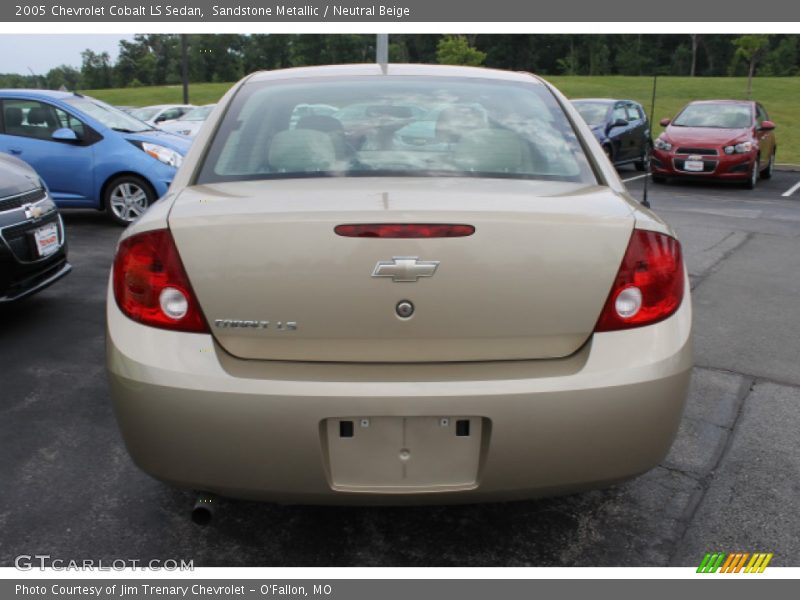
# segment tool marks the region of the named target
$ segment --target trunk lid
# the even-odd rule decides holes
[[[632,206],[606,187],[556,182],[466,178],[313,178],[202,185],[183,190],[168,220],[186,271],[215,338],[226,351],[240,358],[315,361],[406,362],[542,359],[567,356],[580,348],[592,332],[625,252],[634,222]],[[445,223],[473,225],[476,231],[470,237],[415,239],[345,238],[334,233],[334,226],[351,223]],[[372,276],[378,264],[400,257],[439,262],[434,274],[412,282]],[[416,308],[411,319],[398,318],[396,306],[406,299]]]

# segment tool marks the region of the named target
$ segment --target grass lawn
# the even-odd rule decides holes
[[[800,77],[764,78],[756,77],[753,82],[753,97],[763,103],[773,121],[777,123],[778,162],[800,164],[800,92]],[[671,117],[688,102],[695,99],[746,98],[746,78],[658,77],[653,133],[655,138],[663,129],[656,123],[663,117]],[[603,76],[553,76],[547,78],[569,97],[612,97],[638,100],[650,112],[653,81],[651,77]],[[182,87],[168,86],[97,90],[86,90],[85,93],[113,104],[140,106],[165,103],[178,103],[182,101]],[[226,82],[190,85],[190,101],[195,104],[215,103],[231,85]]]
[[[86,90],[81,92],[114,105],[133,106],[144,106],[158,104],[171,104],[183,102],[182,85],[177,85],[163,86]],[[199,105],[217,102],[221,97],[233,84],[229,83],[190,84],[190,103]]]

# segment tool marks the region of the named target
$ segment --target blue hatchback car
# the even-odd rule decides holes
[[[599,98],[590,99],[573,99],[572,103],[590,127],[609,158],[615,166],[633,163],[637,169],[644,172],[652,144],[650,126],[646,113],[640,104],[631,100]]]
[[[101,101],[75,93],[51,91],[14,89],[0,91],[0,151],[16,156],[31,165],[45,181],[56,204],[64,208],[82,207],[103,210],[116,222],[125,225],[137,219],[150,204],[165,193],[191,143],[179,136],[160,131]]]

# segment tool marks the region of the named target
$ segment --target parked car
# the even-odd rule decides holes
[[[0,304],[16,301],[42,290],[68,274],[72,268],[67,260],[67,248],[64,227],[54,202],[49,196],[46,185],[29,165],[9,155],[0,154]]]
[[[130,115],[154,127],[158,127],[163,122],[174,120],[179,118],[196,107],[192,105],[164,104],[143,107],[134,109],[129,112]]]
[[[60,208],[93,208],[106,211],[111,218],[124,226],[140,216],[154,201],[165,193],[189,146],[189,141],[182,137],[159,131],[109,105],[87,96],[64,92],[14,89],[0,91],[3,120],[0,124],[0,151],[17,156],[31,165],[48,185],[53,199]]]
[[[589,126],[608,157],[617,166],[633,163],[637,170],[644,171],[649,153],[652,145],[650,124],[644,109],[640,104],[631,100],[609,99],[573,99],[572,103]]]
[[[196,135],[200,128],[216,105],[214,104],[209,104],[203,106],[197,107],[189,111],[180,117],[174,120],[161,123],[159,128],[163,131],[192,138]]]
[[[767,179],[772,176],[777,148],[774,132],[775,124],[770,120],[766,110],[759,102],[732,100],[693,101],[682,109],[674,119],[664,118],[660,123],[667,128],[655,141],[652,156],[652,176],[654,182],[663,182],[670,177],[704,178],[742,182],[748,189],[754,189],[760,177]]]
[[[453,135],[452,130],[471,125],[473,127],[488,127],[488,115],[480,104],[458,104],[450,103],[441,106],[435,107],[422,117],[395,131],[393,143],[398,147],[413,146],[425,146],[428,150],[435,149],[447,150]]]
[[[115,257],[107,304],[107,366],[116,414],[130,454],[143,471],[172,484],[218,494],[294,503],[467,502],[552,495],[631,478],[658,464],[668,451],[681,419],[691,369],[689,288],[680,245],[669,226],[631,197],[576,109],[550,84],[530,74],[469,67],[371,64],[279,70],[255,74],[237,84],[197,137],[171,188],[173,192],[124,232]],[[398,122],[415,119],[406,99],[420,106],[419,120],[446,102],[456,109],[479,104],[487,118],[457,122],[446,108],[439,113],[448,134],[447,149],[391,145]],[[329,115],[313,115],[316,122],[290,128],[297,103],[378,107],[344,124]],[[337,147],[354,130],[388,145]]]

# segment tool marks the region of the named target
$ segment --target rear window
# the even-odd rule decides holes
[[[606,124],[610,105],[608,103],[596,102],[582,102],[573,102],[575,107],[587,124],[594,127]]]
[[[385,77],[328,78],[276,83],[266,82],[247,84],[236,94],[217,132],[197,178],[197,184],[242,180],[333,176],[461,176],[545,179],[592,183],[596,181],[573,129],[553,95],[540,83],[520,84],[477,79],[389,76]]]

